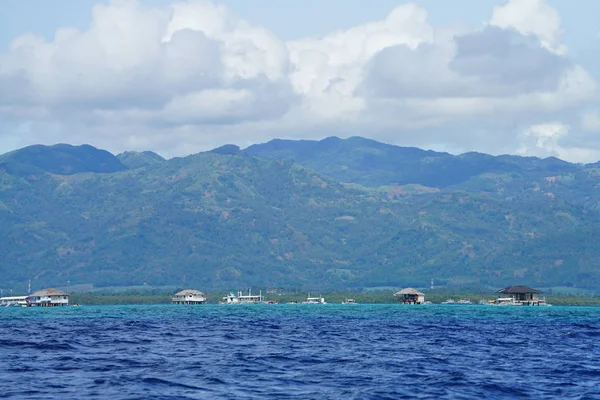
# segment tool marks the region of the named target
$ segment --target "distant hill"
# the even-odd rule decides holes
[[[132,151],[128,151],[119,154],[116,156],[120,162],[128,168],[133,169],[155,165],[160,163],[165,162],[165,159],[159,155],[151,151],[136,152]]]
[[[152,152],[126,152],[117,156],[88,146],[35,146],[0,155],[0,287],[23,289],[30,278],[34,287],[92,284],[96,286],[165,285],[230,290],[252,287],[293,287],[311,290],[342,288],[427,286],[432,278],[438,286],[501,287],[516,283],[537,287],[564,286],[600,289],[600,249],[596,244],[600,234],[600,170],[597,164],[575,165],[553,158],[544,159],[467,153],[459,156],[388,145],[361,138],[342,139],[330,138],[322,141],[275,141],[241,150],[233,144],[198,154],[166,160]]]
[[[39,172],[45,172],[62,175],[70,175],[84,172],[105,173],[112,173],[128,169],[117,157],[107,151],[98,149],[89,145],[74,146],[66,144],[58,144],[53,146],[35,145],[26,147],[0,156],[0,167],[16,173],[25,174]]]
[[[228,144],[215,149],[211,150],[212,153],[226,155],[237,155],[241,154],[241,150],[238,146],[230,144]]]
[[[517,173],[527,173],[542,177],[558,170],[573,172],[579,168],[556,158],[540,159],[532,157],[500,156],[495,157],[485,154],[472,152],[456,156],[446,153],[427,151],[412,147],[401,147],[382,143],[369,139],[354,137],[344,139],[330,137],[319,141],[302,140],[298,141],[276,139],[264,144],[253,145],[244,150],[247,154],[268,159],[286,158],[343,182],[354,182],[369,187],[391,185],[419,184],[437,188],[444,188],[465,182],[473,177],[486,173],[504,174]]]

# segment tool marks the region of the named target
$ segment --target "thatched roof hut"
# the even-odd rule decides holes
[[[178,292],[173,296],[172,301],[173,304],[203,304],[207,302],[207,298],[205,294],[198,290],[190,289],[186,289]]]
[[[175,296],[180,296],[195,295],[199,295],[203,296],[206,295],[202,292],[198,290],[190,289],[184,289],[186,290],[182,290],[176,293]]]
[[[518,286],[511,286],[498,290],[497,293],[508,294],[516,294],[533,293],[537,294],[541,293],[541,292],[535,289],[531,288],[527,286],[520,285]]]
[[[401,290],[395,293],[394,296],[399,298],[403,304],[422,304],[425,302],[424,297],[424,293],[421,292],[414,288],[409,287]]]
[[[33,293],[27,297],[27,301],[28,305],[45,307],[58,306],[67,306],[69,303],[69,295],[61,291],[51,288],[40,290]]]
[[[516,302],[529,305],[534,303],[538,305],[543,301],[545,304],[545,300],[541,301],[539,297],[540,291],[526,286],[520,285],[518,286],[511,286],[495,291],[498,293],[500,293],[503,299],[511,298],[513,302]]]
[[[424,297],[424,293],[421,292],[414,288],[409,288],[411,287],[400,290],[394,294],[394,296],[409,295],[423,295]]]
[[[59,290],[51,288],[47,288],[49,289],[45,289],[37,291],[30,295],[30,297],[45,296],[68,296],[67,294]]]

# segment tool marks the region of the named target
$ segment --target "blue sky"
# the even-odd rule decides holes
[[[558,157],[581,163],[600,159],[600,107],[598,103],[600,1],[582,0],[575,3],[558,0],[416,0],[411,2],[346,0],[224,0],[216,1],[131,0],[100,1],[88,0],[3,0],[0,4],[0,152],[35,143],[87,143],[116,152],[127,150],[154,150],[166,156],[187,154],[231,142],[243,146],[277,137],[319,139],[330,135],[371,137],[384,142],[454,152],[475,151]],[[98,4],[104,5],[96,15],[91,11]]]

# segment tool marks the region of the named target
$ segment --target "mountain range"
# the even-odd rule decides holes
[[[332,137],[319,141],[274,140],[243,149],[231,144],[207,152],[169,159],[149,151],[114,154],[86,145],[29,146],[0,156],[0,280],[0,288],[23,288],[29,279],[34,287],[92,284],[96,287],[144,284],[231,290],[248,287],[290,287],[316,289],[428,286],[433,279],[437,286],[501,287],[511,284],[524,284],[536,287],[563,286],[600,289],[600,211],[600,164],[573,164],[557,159],[469,153],[458,155],[390,145],[359,137],[344,139]]]

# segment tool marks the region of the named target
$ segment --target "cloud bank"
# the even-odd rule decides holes
[[[455,152],[474,151],[560,157],[571,161],[586,162],[600,160],[600,122],[596,78],[570,58],[561,38],[563,33],[559,14],[543,0],[511,0],[493,9],[480,29],[431,26],[426,10],[413,4],[400,4],[384,18],[320,37],[284,42],[266,29],[239,18],[221,5],[202,0],[176,1],[167,6],[149,6],[134,0],[116,0],[93,8],[91,25],[84,31],[66,27],[58,28],[50,41],[30,33],[17,37],[0,57],[0,152],[35,143],[88,143],[116,152],[127,150],[154,150],[166,156],[184,155],[232,142],[243,146],[277,137],[319,139],[328,136],[367,136],[385,142]]]

